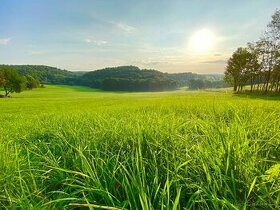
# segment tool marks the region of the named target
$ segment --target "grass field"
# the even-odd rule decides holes
[[[157,210],[166,209],[277,209],[280,203],[280,97],[255,97],[237,96],[225,91],[183,91],[152,93],[121,93],[103,92],[81,87],[48,86],[44,88],[16,94],[12,98],[0,99],[0,209],[132,209]]]

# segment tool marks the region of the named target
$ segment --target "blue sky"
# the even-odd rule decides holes
[[[245,46],[247,42],[257,40],[262,34],[271,16],[280,5],[280,0],[237,0],[233,1],[221,0],[126,0],[0,0],[0,63],[9,64],[43,64],[70,70],[93,70],[109,66],[130,65],[136,65],[142,68],[151,68],[167,72],[180,72],[189,71],[201,73],[216,73],[224,71],[225,61],[238,46]],[[216,36],[210,48],[203,52],[197,53],[190,46],[192,38],[196,32],[206,29]]]

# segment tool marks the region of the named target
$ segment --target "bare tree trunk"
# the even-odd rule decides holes
[[[250,81],[251,83],[251,88],[250,92],[252,93],[253,89],[253,79],[252,76]]]
[[[234,87],[234,92],[238,91],[237,90],[237,84],[235,82]]]
[[[5,87],[4,86],[5,94],[6,98],[7,97],[9,93],[7,88]]]
[[[267,92],[268,90],[269,80],[267,80],[265,86],[264,91]]]
[[[273,80],[270,87],[270,91],[273,91],[273,89],[275,85],[275,81]]]
[[[262,91],[265,91],[266,86],[266,82],[264,82],[262,86]]]
[[[6,97],[11,93],[11,89],[10,91],[7,87],[4,86],[5,93],[5,97]]]
[[[276,84],[275,92],[280,92],[280,77],[278,77]]]

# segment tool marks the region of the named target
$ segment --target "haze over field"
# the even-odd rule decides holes
[[[1,63],[12,64],[43,64],[71,70],[93,70],[109,66],[134,65],[144,68],[151,68],[169,72],[184,72],[189,71],[201,73],[220,73],[224,71],[226,61],[237,47],[246,45],[249,41],[259,39],[271,15],[280,4],[278,0],[230,1],[181,1],[177,0],[171,1],[164,0],[150,1],[146,0],[140,1],[125,1],[121,0],[107,1],[78,1],[70,0],[58,1],[54,0],[44,1],[28,0],[30,1],[10,0],[0,2],[0,53]]]

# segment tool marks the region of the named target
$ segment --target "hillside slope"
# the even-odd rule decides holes
[[[77,83],[77,77],[73,72],[59,69],[59,68],[41,65],[0,65],[0,69],[7,68],[11,68],[16,70],[19,74],[23,75],[27,75],[27,74],[31,75],[36,78],[42,83],[53,84],[73,84]]]
[[[6,68],[15,69],[20,75],[31,75],[39,80],[42,84],[53,84],[76,85],[86,86],[106,90],[136,91],[158,91],[176,89],[176,88],[185,86],[194,87],[194,89],[213,88],[225,87],[222,74],[198,74],[190,72],[176,73],[165,73],[151,69],[141,69],[135,66],[127,66],[111,67],[88,72],[81,71],[73,72],[53,67],[41,65],[0,65],[0,70]]]
[[[150,70],[144,69],[142,70],[135,66],[121,66],[119,67],[107,68],[90,72],[83,75],[82,79],[84,84],[91,87],[104,89],[105,90],[115,90],[138,91],[159,91],[169,89],[173,89],[179,86],[176,81],[169,78],[163,73],[159,71],[154,70]]]

